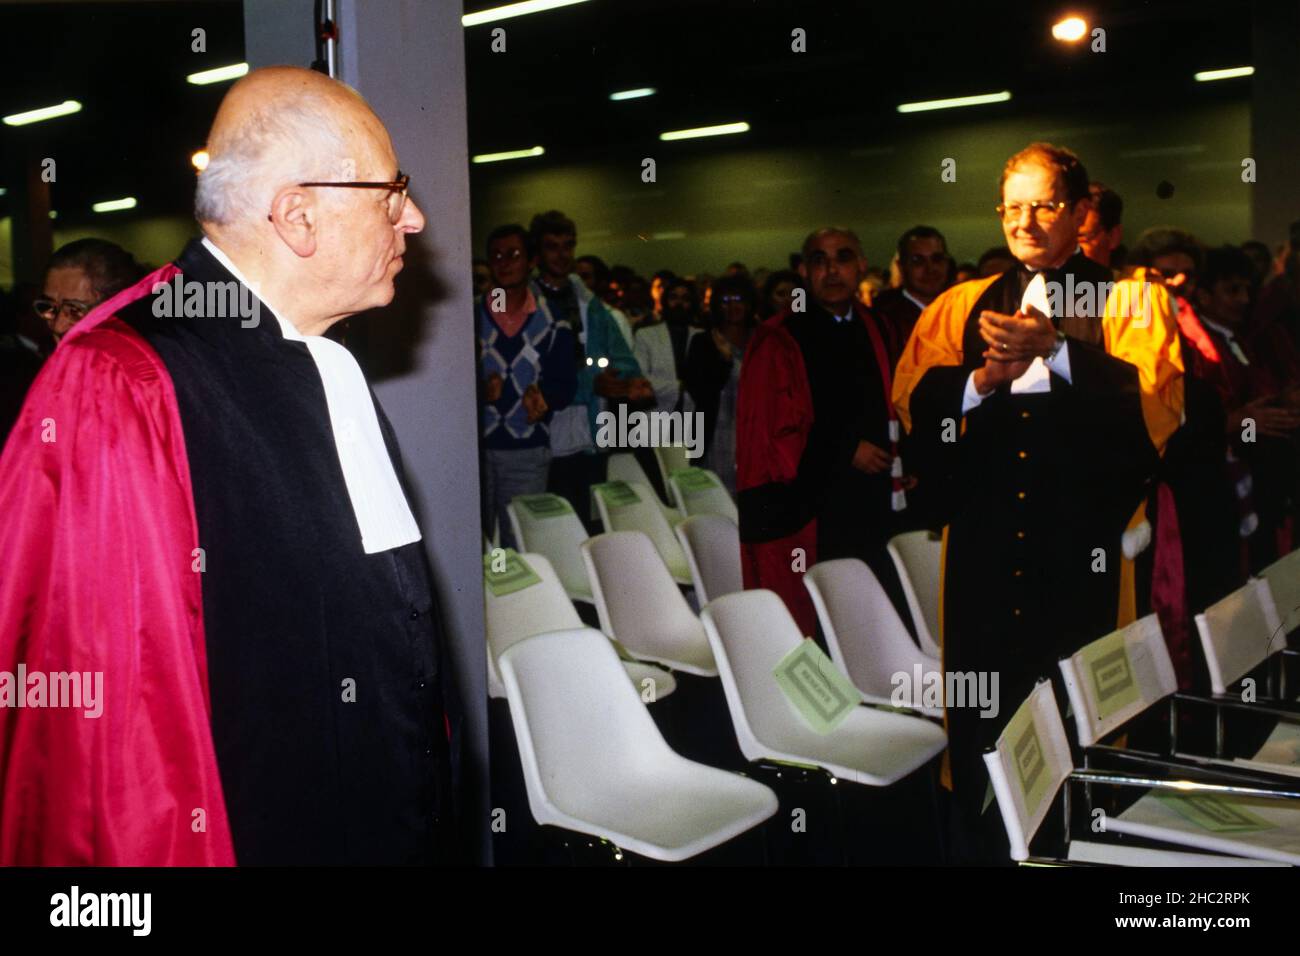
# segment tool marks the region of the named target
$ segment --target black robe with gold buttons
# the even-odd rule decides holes
[[[985,361],[977,320],[984,309],[1010,315],[1018,310],[1029,275],[1024,269],[960,285],[937,299],[922,315],[900,361],[893,397],[909,430],[910,465],[938,502],[938,522],[947,526],[942,627],[945,671],[998,676],[997,715],[982,717],[977,706],[946,701],[952,781],[961,805],[978,813],[988,785],[981,757],[1038,679],[1058,674],[1058,660],[1118,626],[1122,536],[1157,467],[1159,448],[1176,426],[1181,405],[1181,367],[1163,298],[1147,317],[1122,315],[1114,301],[1095,303],[1111,273],[1078,254],[1046,277],[1078,292],[1093,282],[1092,301],[1064,303],[1054,324],[1068,335],[1071,382],[1052,373],[1049,393],[1017,394],[1001,388],[963,416],[961,406],[968,376]]]

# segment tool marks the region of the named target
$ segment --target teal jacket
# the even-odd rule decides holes
[[[605,406],[605,400],[594,393],[594,381],[597,376],[610,368],[617,370],[623,379],[642,377],[642,372],[629,344],[623,337],[618,325],[604,304],[585,285],[577,275],[571,275],[568,280],[573,284],[583,328],[579,339],[583,357],[579,361],[576,392],[569,408],[584,406],[587,414],[588,436],[586,451],[595,450],[592,436],[596,435],[596,416]],[[530,283],[535,299],[549,313],[541,287],[534,281]],[[554,441],[564,439],[553,430],[553,449],[558,455],[580,450],[576,448],[555,447]],[[601,358],[607,359],[607,366],[601,367],[598,363]]]

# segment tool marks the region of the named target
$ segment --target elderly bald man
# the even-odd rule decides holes
[[[408,239],[424,227],[383,124],[356,92],[321,74],[291,67],[254,71],[230,89],[214,120],[194,203],[203,234],[169,264],[96,309],[66,335],[28,399],[0,460],[0,550],[9,569],[0,582],[0,864],[421,864],[448,859],[452,806],[450,693],[429,569],[406,495],[394,433],[349,351],[321,335],[341,318],[390,303]]]

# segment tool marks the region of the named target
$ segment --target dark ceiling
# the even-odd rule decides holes
[[[544,145],[550,162],[654,142],[661,131],[738,120],[752,124],[748,135],[678,144],[708,150],[758,144],[835,143],[896,122],[952,122],[953,113],[900,116],[894,108],[901,102],[1010,90],[1014,101],[984,109],[1010,111],[1146,100],[1150,108],[1173,109],[1194,85],[1199,95],[1242,95],[1241,83],[1196,84],[1193,72],[1250,63],[1250,6],[1193,0],[1066,5],[1038,0],[982,0],[978,3],[890,2],[813,2],[801,0],[592,0],[577,6],[466,29],[471,149],[476,152]],[[1106,53],[1093,53],[1086,44],[1069,47],[1050,39],[1050,25],[1065,12],[1079,12],[1106,31]],[[609,102],[610,92],[646,85],[659,90],[654,98]],[[506,28],[507,53],[491,52],[491,27]],[[791,30],[804,29],[808,52],[791,52]],[[467,11],[497,5],[473,0]]]
[[[194,184],[189,156],[205,142],[208,126],[229,83],[197,87],[184,81],[189,73],[243,61],[244,41],[241,2],[60,3],[0,5],[0,116],[74,99],[84,104],[81,113],[22,127],[0,127],[0,187],[14,175],[12,161],[25,154],[56,159],[56,178],[51,188],[52,207],[60,213],[60,224],[93,218],[90,203],[132,194],[140,200],[135,215],[177,214],[189,209]],[[191,30],[206,30],[206,53],[191,52]]]
[[[837,142],[895,122],[943,122],[941,113],[899,118],[897,102],[1010,89],[1015,100],[986,109],[1015,111],[1131,101],[1139,109],[1177,109],[1197,70],[1250,63],[1250,18],[1244,5],[1227,15],[1224,4],[1200,1],[1099,3],[1082,12],[1107,31],[1105,54],[1066,48],[1047,37],[1050,24],[1064,8],[1044,2],[919,3],[813,2],[806,0],[593,0],[576,6],[466,29],[471,152],[545,145],[548,163],[642,148],[664,130],[741,119],[753,125],[742,145]],[[85,104],[81,114],[20,128],[0,127],[0,187],[22,154],[58,158],[52,201],[64,222],[88,218],[91,201],[131,194],[141,201],[134,215],[185,214],[193,187],[188,155],[201,144],[226,84],[201,87],[185,83],[187,73],[243,60],[243,6],[236,0],[163,2],[0,3],[0,115],[75,98]],[[652,85],[658,96],[610,103],[610,91]],[[678,145],[708,150],[737,148],[725,138]],[[191,53],[191,29],[207,30],[207,53]],[[492,27],[506,29],[507,52],[490,52]],[[1197,94],[1241,96],[1241,86],[1225,82]],[[806,30],[807,53],[791,53],[791,30]],[[497,5],[496,0],[469,0],[469,12]]]

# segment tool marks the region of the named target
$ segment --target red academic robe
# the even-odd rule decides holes
[[[817,513],[824,503],[817,500],[820,489],[799,482],[801,465],[814,424],[814,403],[803,352],[787,325],[789,312],[765,320],[754,332],[742,363],[737,406],[736,483],[740,517],[741,559],[744,588],[769,588],[781,597],[805,635],[815,634],[816,612],[801,576],[819,560]],[[867,330],[885,393],[886,415],[894,417],[888,402],[892,355],[895,349],[887,328],[882,329],[862,306],[854,304],[854,313]],[[896,444],[883,441],[896,453]],[[895,478],[894,491],[901,487]]]
[[[6,570],[0,578],[0,672],[93,672],[102,673],[102,715],[87,717],[85,709],[0,706],[0,865],[234,865],[235,859],[211,733],[200,579],[194,568],[197,534],[188,460],[172,381],[156,352],[114,313],[178,272],[170,263],[96,309],[67,335],[34,384],[0,459],[0,548]]]
[[[736,463],[736,492],[742,500],[742,532],[741,555],[743,583],[746,589],[767,588],[779,594],[804,634],[814,634],[817,616],[810,597],[802,583],[800,571],[817,563],[817,528],[815,518],[791,518],[789,533],[759,541],[746,541],[744,491],[765,486],[789,487],[794,483],[813,422],[812,397],[801,352],[792,335],[783,326],[785,315],[775,316],[762,323],[754,332],[742,363],[737,406]],[[790,501],[791,510],[798,508],[798,503]]]

